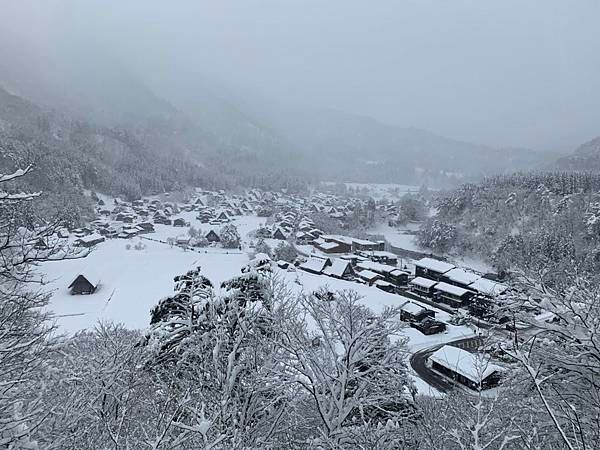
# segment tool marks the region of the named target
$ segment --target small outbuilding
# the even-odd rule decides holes
[[[218,234],[213,230],[211,230],[206,233],[205,238],[210,242],[220,242],[220,238]]]
[[[435,312],[422,306],[410,301],[402,305],[400,309],[400,319],[404,321],[413,322],[419,322],[427,318],[435,318]]]
[[[187,222],[182,218],[176,218],[173,222],[173,226],[178,227],[183,227],[187,226]]]
[[[100,284],[100,280],[98,276],[91,274],[88,272],[78,274],[68,287],[72,295],[86,295],[93,294],[96,290]]]

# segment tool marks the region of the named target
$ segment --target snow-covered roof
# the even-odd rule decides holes
[[[447,345],[444,345],[430,356],[429,359],[461,375],[478,384],[494,373],[503,371],[504,369],[490,362],[490,357],[484,354],[474,354],[458,348]]]
[[[377,245],[377,243],[369,240],[355,238],[351,238],[351,241],[356,244],[361,245]]]
[[[338,247],[339,245],[338,243],[334,242],[325,242],[319,245],[320,248],[327,250],[331,250]]]
[[[343,243],[349,245],[353,244],[352,243],[353,239],[347,236],[339,235],[324,235],[320,236],[325,240],[328,241],[333,241]]]
[[[83,276],[92,286],[96,287],[100,284],[101,279],[98,273],[94,270],[89,268],[84,268],[81,272],[74,274],[71,284],[68,287],[70,288],[75,280],[80,276]]]
[[[383,264],[375,262],[369,260],[365,260],[358,263],[357,266],[365,270],[369,270],[382,273],[391,273],[398,269],[396,268],[398,267]]]
[[[406,312],[412,315],[416,315],[426,310],[427,309],[415,303],[412,302],[408,302],[403,305],[402,304],[401,310]]]
[[[400,269],[395,269],[389,273],[393,276],[408,275],[408,273]]]
[[[478,280],[481,276],[472,272],[467,271],[461,268],[454,268],[445,273],[444,276],[453,281],[461,284],[468,285]]]
[[[325,267],[327,263],[328,259],[323,259],[314,257],[310,257],[308,260],[299,266],[302,269],[319,273],[321,273]]]
[[[410,285],[411,284],[422,287],[428,289],[432,287],[437,284],[437,281],[432,280],[422,277],[417,277],[410,281]]]
[[[350,264],[350,262],[339,259],[334,259],[330,261],[332,261],[332,265],[325,268],[323,271],[325,274],[335,276],[342,277]]]
[[[443,282],[439,282],[435,287],[435,289],[443,292],[446,293],[460,297],[469,292],[472,292],[468,290],[457,286],[456,286]]]
[[[393,284],[388,282],[384,280],[376,280],[374,284],[377,286],[383,287],[387,287],[394,286]]]
[[[508,286],[505,285],[496,281],[485,278],[479,278],[468,286],[469,288],[474,290],[482,294],[487,295],[493,297],[500,295],[508,290]]]
[[[81,242],[84,243],[90,243],[98,241],[103,241],[104,237],[99,234],[96,233],[88,235],[77,239]]]
[[[359,272],[358,271],[359,276],[367,280],[372,280],[378,277],[380,277],[380,275],[374,272],[367,270],[363,270]]]
[[[447,272],[455,267],[454,265],[446,262],[427,257],[415,262],[415,267],[416,266],[428,269],[436,272],[443,273]]]

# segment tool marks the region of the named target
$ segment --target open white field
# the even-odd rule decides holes
[[[401,227],[391,227],[386,223],[381,223],[381,222],[367,230],[367,233],[375,235],[383,235],[388,242],[393,246],[411,251],[426,251],[418,246],[416,242],[416,233],[420,224],[414,223],[410,223]]]
[[[108,320],[121,323],[131,328],[142,328],[148,325],[150,309],[163,297],[173,292],[173,277],[200,265],[204,273],[215,285],[238,274],[241,267],[248,262],[248,256],[244,251],[215,248],[202,249],[198,252],[143,239],[145,248],[141,250],[127,249],[128,244],[132,248],[140,239],[134,238],[130,240],[114,239],[99,244],[88,257],[81,259],[44,263],[38,270],[48,283],[47,288],[53,292],[49,308],[55,313],[61,331],[69,333],[92,327],[100,320]],[[92,295],[71,295],[67,288],[77,275],[85,272],[90,273],[101,280],[99,289]],[[245,215],[232,222],[237,226],[245,246],[249,240],[248,233],[258,227],[265,219]],[[187,234],[187,228],[157,225],[155,233],[144,235],[149,238],[164,241],[168,238]],[[205,231],[221,227],[202,224],[195,219],[195,213],[186,212],[174,217],[184,217],[192,225]]]
[[[108,320],[121,323],[131,328],[142,328],[148,325],[150,309],[157,303],[160,298],[173,293],[173,277],[199,265],[207,277],[216,283],[232,277],[239,272],[240,267],[248,261],[246,253],[227,254],[221,249],[208,249],[209,253],[196,253],[156,242],[144,241],[147,247],[143,250],[127,250],[126,246],[129,241],[114,239],[101,244],[87,257],[83,259],[46,263],[39,267],[46,279],[51,281],[47,287],[54,291],[49,307],[57,316],[58,324],[62,331],[70,333],[83,329],[92,327],[100,320]],[[71,295],[67,287],[78,274],[89,270],[101,280],[99,289],[93,295]]]

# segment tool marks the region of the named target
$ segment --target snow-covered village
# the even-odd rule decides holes
[[[447,449],[600,449],[600,132],[597,127],[600,59],[597,5],[588,2],[492,1],[366,3],[340,2],[177,2],[39,2],[7,1],[0,22],[0,449],[172,449]]]

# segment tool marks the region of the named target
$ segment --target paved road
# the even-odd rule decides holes
[[[483,337],[476,337],[466,338],[457,340],[427,348],[413,354],[410,359],[410,365],[419,377],[435,389],[443,393],[448,392],[454,388],[453,383],[443,376],[427,367],[426,363],[429,356],[444,345],[449,345],[467,350],[478,348],[483,341]]]

